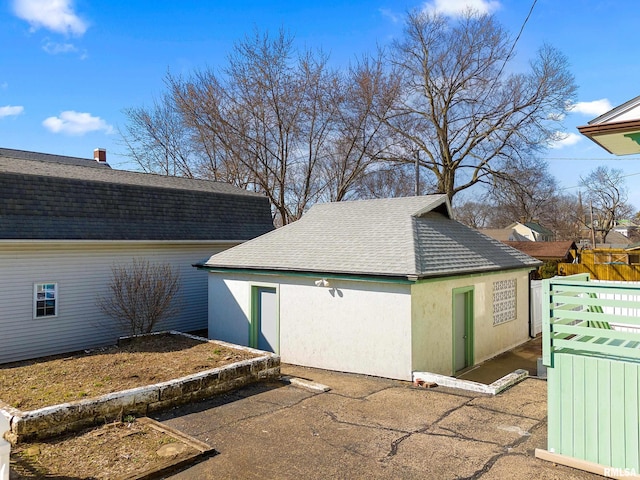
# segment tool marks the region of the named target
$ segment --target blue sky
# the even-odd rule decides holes
[[[434,0],[427,2],[379,0],[321,1],[215,1],[193,0],[172,1],[52,0],[0,0],[0,147],[91,158],[95,147],[107,148],[109,163],[116,168],[134,168],[125,156],[117,129],[125,127],[124,108],[147,105],[163,92],[165,72],[187,75],[197,68],[223,66],[234,42],[255,30],[275,32],[282,27],[293,34],[299,47],[323,48],[335,66],[346,66],[351,59],[387,44],[402,33],[402,18],[407,11],[418,8],[436,8],[451,16],[468,5],[494,13],[515,38],[535,0]],[[567,139],[540,154],[550,162],[551,171],[568,191],[575,192],[580,177],[602,164],[625,170],[631,203],[640,209],[640,189],[634,187],[640,180],[640,157],[614,157],[576,131],[576,127],[640,94],[637,87],[640,65],[634,59],[632,46],[637,40],[637,2],[629,0],[587,1],[537,0],[516,48],[517,58],[514,68],[524,67],[537,48],[547,41],[567,56],[578,87],[578,103],[565,120]]]

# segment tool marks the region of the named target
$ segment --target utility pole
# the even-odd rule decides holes
[[[596,245],[595,240],[595,232],[593,214],[593,207],[591,199],[590,201],[590,217],[591,229],[592,245],[592,249],[595,249]]]
[[[420,159],[419,154],[419,150],[416,149],[414,153],[415,153],[415,195],[418,196],[420,195],[419,172],[419,161]]]

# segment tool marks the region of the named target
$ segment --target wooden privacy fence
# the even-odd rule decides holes
[[[610,264],[586,264],[582,263],[578,264],[558,263],[558,275],[572,276],[578,274],[589,274],[593,279],[611,281],[640,281],[640,265]]]
[[[590,281],[589,274],[543,280],[543,363],[547,366],[548,382],[548,452],[569,459],[576,459],[603,468],[597,472],[604,475],[612,469],[616,471],[640,473],[640,332],[640,285],[632,284]]]
[[[586,273],[590,274],[591,279],[613,281],[640,281],[640,252],[633,250],[602,248],[581,251],[579,257],[581,262],[576,264],[570,263],[562,263],[558,264],[558,274],[567,276]]]

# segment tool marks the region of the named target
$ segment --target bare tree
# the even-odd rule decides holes
[[[113,265],[111,281],[108,286],[109,295],[101,296],[97,298],[97,305],[100,310],[118,323],[121,328],[133,335],[151,332],[157,323],[164,319],[176,314],[181,309],[178,300],[178,294],[180,290],[180,275],[168,264],[151,264],[147,259],[134,259],[130,265]]]
[[[334,86],[332,98],[335,104],[336,119],[335,128],[328,150],[328,158],[324,165],[323,175],[328,183],[327,201],[340,201],[352,198],[385,196],[382,191],[389,190],[389,185],[380,190],[364,193],[372,186],[372,178],[381,179],[380,172],[391,169],[392,165],[382,164],[381,159],[390,155],[394,147],[386,131],[386,125],[382,119],[388,114],[397,93],[398,83],[396,78],[387,74],[384,69],[383,58],[380,53],[376,58],[365,57],[351,65],[347,72],[339,77],[340,83]]]
[[[120,132],[124,144],[128,151],[130,156],[145,172],[171,176],[177,176],[194,177],[193,169],[198,152],[194,151],[190,137],[191,133],[185,125],[170,96],[165,95],[159,100],[154,100],[152,107],[139,107],[126,109],[124,113],[129,121],[124,131]]]
[[[565,241],[569,240],[578,242],[581,238],[581,231],[584,225],[582,221],[583,217],[580,212],[580,201],[575,195],[563,193],[556,195],[548,207],[544,216],[544,225],[553,231],[557,241]]]
[[[468,200],[455,206],[454,209],[454,215],[456,220],[470,227],[477,229],[488,228],[494,225],[490,223],[494,214],[495,206],[491,204],[489,199],[485,197],[478,200]]]
[[[324,185],[318,174],[332,129],[335,108],[331,98],[334,75],[327,67],[327,58],[324,54],[307,52],[297,56],[292,44],[292,38],[281,31],[275,38],[257,33],[236,44],[226,69],[220,75],[212,70],[199,72],[187,80],[174,77],[168,78],[173,98],[186,123],[196,134],[210,154],[220,159],[226,171],[236,172],[236,178],[244,178],[247,187],[265,193],[274,207],[277,224],[285,224],[299,217],[305,209],[321,195]]]
[[[600,232],[602,243],[606,243],[606,237],[615,226],[617,221],[632,216],[634,210],[627,202],[627,190],[622,170],[603,166],[599,166],[584,177],[580,178],[580,184],[586,191],[585,199],[593,208],[593,215],[594,221],[591,227]],[[586,215],[588,220],[590,215]]]
[[[488,181],[495,172],[503,170],[512,159],[524,158],[556,138],[560,120],[574,96],[576,87],[564,56],[552,47],[546,45],[540,48],[527,73],[511,73],[512,40],[492,16],[469,12],[458,22],[437,14],[422,11],[409,14],[403,38],[395,43],[390,56],[394,71],[402,83],[397,103],[386,121],[396,136],[407,143],[401,160],[413,163],[415,149],[420,153],[421,166],[434,176],[437,193],[446,193],[451,199],[459,192],[479,182]]]
[[[524,160],[516,159],[499,172],[492,174],[493,183],[489,189],[489,196],[493,205],[495,206],[492,221],[494,225],[506,226],[515,221],[528,221],[538,220],[545,225],[552,219],[550,214],[558,193],[557,181],[549,171],[547,162],[537,158],[532,158]]]

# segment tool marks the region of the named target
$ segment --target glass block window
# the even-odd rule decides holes
[[[497,281],[493,283],[493,305],[494,309],[493,324],[494,326],[511,321],[516,319],[517,312],[516,303],[516,279],[505,280]]]
[[[53,283],[34,284],[34,317],[37,318],[57,315],[57,304],[58,300],[57,295],[57,284]]]

